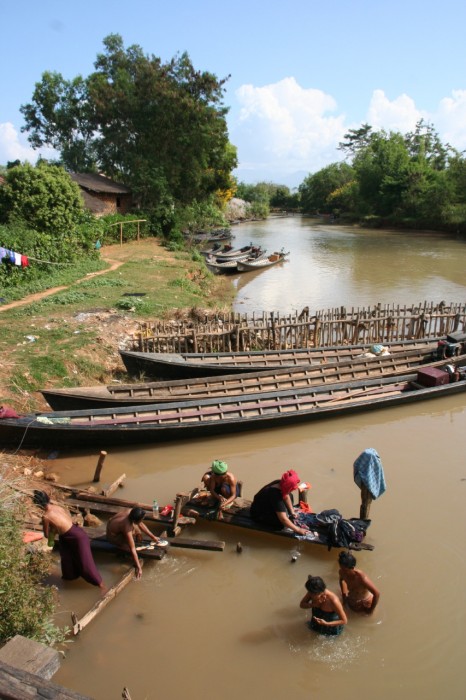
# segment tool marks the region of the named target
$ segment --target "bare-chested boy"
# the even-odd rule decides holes
[[[205,473],[202,478],[202,482],[210,493],[210,496],[214,504],[218,504],[219,510],[225,510],[231,505],[237,496],[237,480],[233,473],[228,471],[228,466],[223,460],[214,460],[211,466],[211,470]]]
[[[51,503],[49,495],[45,491],[35,490],[33,498],[34,503],[43,509],[42,521],[44,536],[48,538],[49,534],[55,532],[59,535],[59,548],[62,572],[62,579],[67,580],[73,580],[81,577],[93,585],[98,586],[104,594],[107,589],[96,566],[92,555],[89,538],[83,529],[74,524],[68,511],[60,506]]]
[[[139,561],[134,536],[138,536],[144,533],[159,546],[165,546],[168,544],[166,540],[161,540],[152,533],[145,525],[142,521],[145,515],[145,510],[139,507],[129,509],[125,509],[110,518],[107,523],[106,534],[108,541],[123,550],[131,553],[133,559],[136,572],[136,578],[140,579],[142,575],[142,568]]]
[[[348,552],[340,552],[339,557],[340,570],[339,571],[340,586],[344,605],[347,604],[351,609],[357,612],[363,612],[369,614],[373,612],[379,600],[380,594],[378,589],[364,572],[356,568],[356,560],[354,556]]]

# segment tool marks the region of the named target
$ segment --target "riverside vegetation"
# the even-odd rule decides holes
[[[139,321],[167,318],[201,308],[229,308],[235,291],[223,276],[214,276],[206,268],[202,257],[195,251],[170,251],[154,237],[126,244],[104,247],[99,257],[91,267],[101,270],[113,262],[115,269],[97,276],[82,276],[88,266],[78,264],[68,269],[66,275],[52,275],[47,282],[47,288],[66,283],[66,288],[40,299],[40,293],[28,298],[27,303],[0,311],[0,353],[4,360],[0,368],[0,402],[7,403],[20,412],[47,408],[38,391],[45,386],[71,386],[109,382],[124,371],[118,353],[118,344],[126,339],[137,329]]]

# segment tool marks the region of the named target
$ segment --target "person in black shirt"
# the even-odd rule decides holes
[[[300,478],[294,470],[289,470],[282,475],[281,480],[276,480],[264,486],[254,497],[250,510],[251,517],[255,522],[266,525],[272,529],[279,530],[286,528],[290,529],[297,534],[302,535],[306,534],[307,528],[299,527],[294,523],[293,506],[290,495],[293,490],[297,489],[300,482]]]

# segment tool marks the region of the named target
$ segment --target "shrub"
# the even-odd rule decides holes
[[[11,499],[11,489],[7,486],[6,475],[0,472],[0,608],[2,612],[0,616],[0,642],[5,642],[17,634],[48,644],[62,642],[68,630],[63,631],[53,625],[51,619],[54,609],[53,589],[42,586],[41,582],[48,573],[50,557],[41,553],[31,553],[22,542],[22,530],[19,523],[22,515],[22,507],[19,501]]]

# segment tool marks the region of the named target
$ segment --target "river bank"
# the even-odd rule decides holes
[[[103,383],[119,377],[125,372],[119,357],[118,347],[128,341],[138,329],[140,321],[185,316],[200,310],[228,309],[231,305],[235,290],[226,278],[214,276],[206,270],[205,265],[190,252],[170,252],[156,239],[144,239],[138,242],[103,247],[100,253],[109,266],[106,270],[77,280],[67,288],[50,289],[0,308],[0,352],[3,360],[0,366],[0,403],[7,403],[20,413],[48,408],[39,392],[41,388]]]

